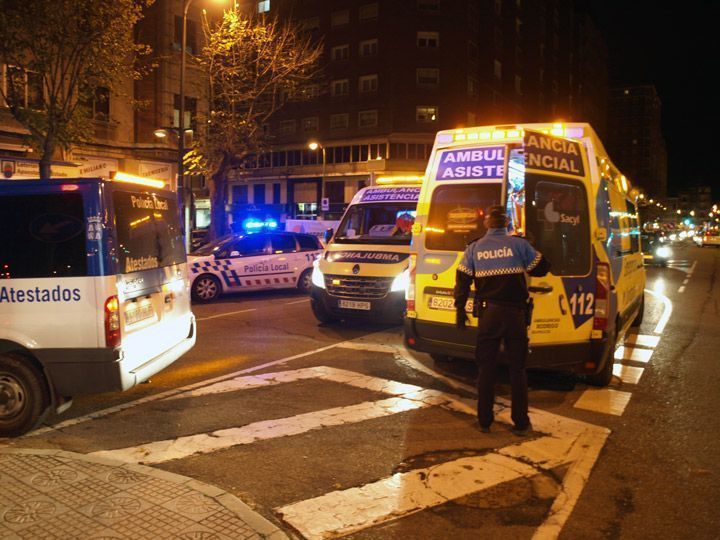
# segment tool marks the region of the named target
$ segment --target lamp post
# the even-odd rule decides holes
[[[308,148],[314,151],[320,148],[322,152],[322,161],[321,184],[321,205],[322,203],[322,199],[325,195],[325,179],[326,157],[326,151],[323,145],[316,141],[312,141],[308,143]]]

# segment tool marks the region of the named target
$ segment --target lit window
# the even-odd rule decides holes
[[[336,11],[331,14],[331,26],[338,26],[345,25],[349,23],[349,10],[339,10],[341,11]]]
[[[358,15],[359,21],[365,21],[375,19],[378,17],[378,3],[371,3],[359,7]]]
[[[438,121],[438,106],[416,106],[416,121],[420,123],[433,123]]]
[[[338,114],[332,114],[330,117],[330,128],[334,130],[337,129],[345,129],[349,127],[349,113],[340,113]]]
[[[340,79],[332,81],[331,86],[331,96],[341,96],[349,94],[349,79]]]
[[[418,31],[417,34],[417,46],[420,48],[439,48],[439,32]]]
[[[372,39],[370,40],[361,41],[359,45],[359,50],[360,56],[372,56],[377,55],[378,51],[378,39]]]
[[[343,61],[349,59],[349,45],[344,43],[343,45],[335,46],[331,48],[331,60],[336,61]]]
[[[359,93],[370,93],[378,91],[378,74],[371,74],[373,75],[359,76]]]
[[[418,68],[416,71],[417,83],[418,85],[431,86],[435,86],[439,84],[439,68]]]
[[[378,122],[378,110],[367,110],[365,111],[360,111],[358,114],[358,127],[372,127],[377,126]]]
[[[258,1],[257,6],[258,13],[265,13],[270,11],[270,0],[262,0]]]
[[[319,94],[319,85],[315,84],[308,85],[302,86],[299,92],[300,96],[300,100],[306,100],[304,101],[312,100],[317,98]]]
[[[41,76],[37,72],[28,71],[23,68],[9,65],[5,67],[5,79],[7,103],[24,108],[29,108],[35,110],[41,110],[44,105],[43,81]]]

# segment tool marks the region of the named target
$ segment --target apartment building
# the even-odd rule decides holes
[[[253,212],[311,219],[336,219],[358,189],[383,177],[421,177],[437,130],[474,125],[556,120],[588,120],[603,133],[605,126],[607,75],[605,44],[587,15],[575,10],[572,0],[374,0],[266,0],[256,3],[257,12],[289,20],[323,44],[323,78],[292,97],[266,128],[272,150],[249,163],[232,182],[230,208],[235,218]]]

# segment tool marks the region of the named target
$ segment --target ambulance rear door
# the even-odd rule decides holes
[[[524,138],[525,194],[524,224],[526,237],[551,263],[551,271],[546,276],[530,279],[530,291],[535,305],[530,333],[531,345],[560,345],[590,341],[595,301],[596,282],[591,237],[590,209],[589,198],[592,194],[586,150],[581,142],[526,130]]]

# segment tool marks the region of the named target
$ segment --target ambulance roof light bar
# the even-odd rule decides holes
[[[165,187],[165,182],[161,180],[137,176],[122,172],[121,171],[111,172],[110,177],[112,181],[130,183],[138,184],[150,187],[161,189]]]
[[[406,184],[421,184],[423,180],[423,176],[411,175],[406,175],[402,176],[384,176],[376,178],[376,184],[381,185]]]
[[[524,127],[515,125],[517,126],[500,126],[477,128],[460,128],[438,133],[436,142],[443,143],[470,141],[476,140],[483,141],[501,141],[513,139],[520,139],[524,137]],[[576,126],[569,127],[562,123],[554,123],[537,125],[534,129],[543,133],[555,136],[579,139],[584,136],[584,128]]]

